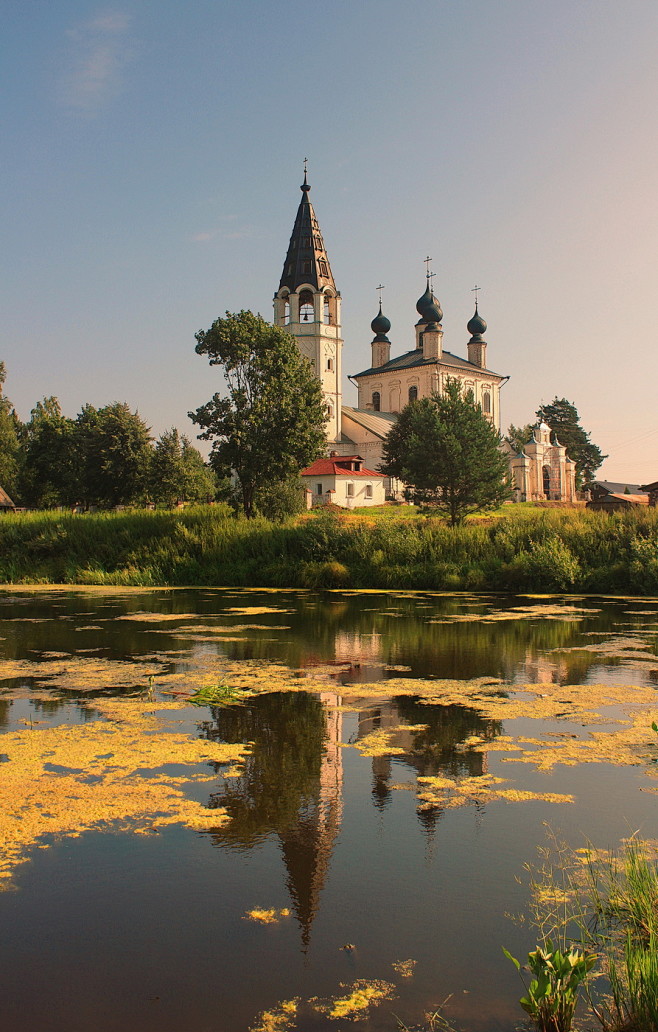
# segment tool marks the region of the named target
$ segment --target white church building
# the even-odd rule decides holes
[[[459,380],[498,431],[501,427],[500,390],[509,377],[487,368],[486,323],[478,311],[477,301],[474,315],[467,324],[468,338],[465,359],[443,347],[442,309],[431,288],[428,269],[426,289],[415,305],[419,317],[414,327],[413,348],[391,358],[390,324],[381,307],[372,322],[371,367],[349,376],[358,385],[357,407],[345,405],[342,399],[342,367],[341,296],[335,284],[319,224],[309,196],[310,189],[305,172],[300,201],[278,289],[274,297],[274,322],[295,336],[301,353],[309,360],[321,382],[326,403],[328,451],[331,457],[343,456],[361,459],[365,468],[375,472],[382,461],[384,440],[403,407],[410,401],[442,392],[448,378]],[[554,498],[568,502],[575,497],[575,467],[547,427],[541,425],[520,455],[514,455],[508,445],[515,501]],[[399,494],[401,485],[386,479],[385,488],[389,498]]]

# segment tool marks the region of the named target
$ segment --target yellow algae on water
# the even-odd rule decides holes
[[[264,1011],[259,1015],[256,1025],[251,1026],[249,1032],[283,1032],[287,1029],[294,1028],[294,1020],[296,1016],[299,1002],[298,999],[292,999],[287,1001],[283,1001],[275,1006],[272,1010]]]
[[[567,794],[546,793],[499,787],[508,783],[507,779],[486,774],[475,777],[427,776],[418,778],[418,793],[419,809],[423,810],[436,808],[449,809],[475,803],[479,804],[498,800],[510,802],[521,802],[531,800],[539,800],[551,803],[574,803],[574,796]]]
[[[358,1020],[367,1017],[370,1008],[386,1000],[392,999],[395,995],[395,984],[382,980],[357,979],[350,987],[341,983],[341,988],[349,990],[346,995],[333,999],[327,1003],[310,1001],[317,1011],[332,1019]]]
[[[263,908],[253,908],[244,915],[245,919],[264,924],[269,924],[276,923],[281,919],[290,916],[290,912],[289,908],[280,908],[282,909],[271,908],[267,909]]]
[[[357,742],[353,743],[353,747],[357,749],[362,756],[373,757],[404,754],[405,749],[391,745],[391,737],[401,728],[388,728],[386,729],[378,729],[361,738]]]
[[[295,611],[288,608],[280,607],[256,606],[247,606],[243,607],[224,608],[223,612],[241,615],[258,615],[270,613],[290,613]]]
[[[207,782],[215,778],[213,767],[203,772],[191,770],[183,776],[172,776],[161,769],[171,763],[187,765],[236,763],[248,750],[244,747],[216,743],[174,730],[167,717],[180,707],[175,703],[154,704],[143,700],[102,700],[97,707],[102,718],[80,725],[10,732],[2,736],[2,750],[5,755],[0,782],[0,888],[7,888],[14,867],[27,860],[31,849],[44,843],[44,836],[75,837],[88,830],[115,830],[149,833],[176,822],[201,831],[221,827],[228,819],[224,810],[207,808],[185,796],[185,786],[191,782]]]
[[[414,971],[417,961],[413,959],[409,959],[392,962],[392,968],[403,978],[409,978],[413,977]]]
[[[192,619],[198,619],[198,613],[162,613],[150,611],[141,611],[114,617],[113,620],[120,621],[129,621],[153,623],[157,623],[177,621],[182,621]]]

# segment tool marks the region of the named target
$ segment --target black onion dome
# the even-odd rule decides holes
[[[371,321],[371,330],[377,335],[386,335],[391,327],[391,322],[382,312],[382,308],[380,303],[378,315]]]
[[[437,299],[436,299],[432,293],[430,303],[426,305],[423,314],[424,317],[428,323],[436,324],[440,324],[443,316],[443,312]]]
[[[425,310],[433,301],[433,295],[428,281],[426,289],[423,295],[417,300],[416,307],[417,311],[423,320],[427,321]]]
[[[474,337],[480,336],[487,330],[487,322],[480,316],[476,304],[475,314],[467,324],[467,331]]]

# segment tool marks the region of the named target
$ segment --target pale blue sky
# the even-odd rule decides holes
[[[303,157],[308,156],[311,193],[343,303],[344,371],[354,373],[369,365],[377,283],[385,283],[384,308],[392,323],[393,354],[412,348],[416,300],[424,288],[424,256],[431,254],[448,350],[465,356],[475,283],[481,284],[480,311],[488,322],[489,365],[512,378],[503,391],[503,424],[531,421],[537,405],[558,395],[574,401],[595,442],[611,454],[601,473],[610,479],[651,480],[658,478],[657,347],[653,325],[658,231],[657,205],[658,4],[651,0],[336,0],[332,3],[244,0],[127,0],[107,5],[81,0],[3,0],[0,57],[4,197],[2,349],[8,372],[7,392],[23,417],[43,394],[55,394],[72,417],[85,404],[128,400],[157,432],[173,424],[194,436],[186,414],[217,390],[220,374],[194,353],[194,332],[228,309],[252,308],[269,318],[300,193]],[[344,400],[355,403],[353,388],[346,383]]]

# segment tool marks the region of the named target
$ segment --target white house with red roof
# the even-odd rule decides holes
[[[333,452],[328,458],[320,458],[302,472],[301,476],[310,495],[312,506],[332,503],[345,508],[381,505],[385,503],[385,475],[364,467],[362,458],[358,455],[341,456]]]

